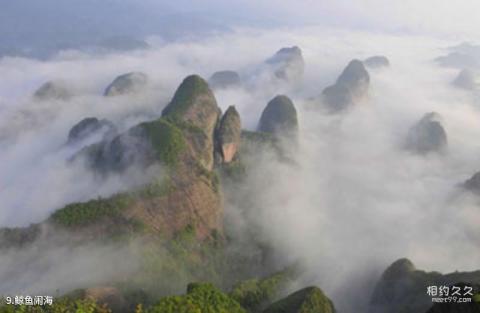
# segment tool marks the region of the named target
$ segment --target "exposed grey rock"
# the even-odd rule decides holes
[[[302,79],[305,65],[301,49],[297,46],[281,48],[275,55],[267,60],[266,63],[273,67],[274,74],[277,78],[285,80],[292,82]]]
[[[278,95],[269,102],[262,113],[258,126],[258,131],[277,134],[295,135],[298,130],[298,122],[296,109],[291,99],[284,95]]]
[[[72,97],[72,93],[68,89],[63,83],[59,82],[48,81],[41,86],[36,90],[34,94],[34,98],[41,101],[54,100],[67,100]]]
[[[368,58],[364,60],[364,63],[367,67],[372,68],[378,68],[389,67],[390,65],[390,63],[387,57],[379,55],[377,56],[373,56]]]
[[[217,143],[220,154],[224,163],[230,163],[234,158],[239,150],[240,146],[241,136],[241,121],[240,116],[236,110],[234,106],[230,106],[225,113],[222,118],[217,132]]]
[[[447,148],[447,135],[440,121],[441,117],[435,111],[424,115],[421,120],[414,125],[410,130],[407,136],[406,144],[406,148],[414,152],[422,154],[432,152],[440,152]]]
[[[124,74],[117,77],[106,89],[103,96],[115,96],[135,93],[139,91],[147,85],[148,81],[148,77],[146,74],[139,72],[133,72]]]
[[[69,131],[67,144],[75,143],[83,140],[95,134],[102,133],[103,135],[103,139],[113,138],[116,133],[116,128],[113,123],[105,119],[100,120],[94,117],[90,117],[82,120],[72,127],[70,131]]]
[[[344,110],[362,99],[367,95],[370,81],[370,77],[362,62],[358,60],[352,60],[347,66],[338,78],[335,84],[324,89],[322,94],[324,102],[330,112],[336,112]]]
[[[238,73],[234,71],[227,70],[225,71],[220,71],[216,72],[210,77],[209,81],[209,85],[213,88],[218,88],[218,89],[234,87],[238,86],[241,84],[241,80],[239,75]]]
[[[460,71],[458,75],[452,83],[453,83],[453,85],[459,88],[470,90],[474,90],[477,86],[475,74],[472,70],[466,69],[464,69]]]

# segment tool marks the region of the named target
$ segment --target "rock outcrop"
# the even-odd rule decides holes
[[[276,77],[283,80],[294,82],[302,79],[304,72],[305,63],[303,58],[301,49],[296,46],[291,47],[286,47],[281,49],[273,56],[266,61],[267,64],[271,66]]]
[[[221,113],[213,93],[205,80],[196,75],[191,75],[185,79],[177,90],[172,100],[165,108],[162,113],[163,117],[174,121],[181,126],[185,123],[194,127],[198,131],[190,132],[187,136],[192,147],[196,154],[198,160],[207,170],[212,170],[214,163],[214,132]]]
[[[178,88],[173,98],[163,111],[162,117],[152,121],[141,123],[112,139],[86,147],[77,157],[84,156],[89,166],[97,172],[105,173],[122,171],[134,165],[145,168],[151,165],[160,164],[167,170],[167,175],[131,195],[120,194],[104,200],[105,203],[81,203],[66,207],[53,215],[58,224],[65,225],[65,215],[68,221],[69,212],[74,210],[78,212],[99,206],[115,208],[116,225],[120,225],[123,219],[127,225],[132,219],[153,230],[169,237],[189,226],[195,230],[196,237],[200,239],[209,238],[214,233],[223,234],[223,210],[222,197],[218,183],[218,178],[213,170],[214,140],[214,133],[220,112],[214,96],[207,83],[199,76],[193,75],[186,78]],[[109,227],[109,223],[90,222],[86,224],[102,228]]]
[[[362,62],[358,60],[352,60],[347,66],[338,78],[335,84],[324,89],[322,94],[324,103],[330,112],[336,112],[344,110],[362,100],[367,95],[370,81],[370,77]]]
[[[441,152],[445,150],[447,146],[447,134],[442,124],[440,115],[434,112],[431,112],[424,115],[421,120],[414,125],[410,130],[407,136],[406,143],[406,148],[411,151],[416,153],[423,154],[433,152]]]
[[[335,309],[333,303],[323,292],[319,287],[307,287],[291,294],[285,298],[274,303],[262,312],[265,313],[335,313]]]
[[[477,85],[475,74],[474,72],[468,69],[464,69],[459,72],[459,73],[455,79],[452,83],[454,86],[460,88],[468,90],[472,90],[476,89]]]
[[[426,293],[429,286],[448,286],[457,285],[462,282],[473,284],[480,282],[480,271],[472,272],[456,272],[448,274],[442,274],[438,272],[427,272],[416,269],[413,263],[407,259],[400,259],[388,267],[382,275],[374,290],[371,301],[371,312],[377,313],[426,312],[432,305],[432,297]]]
[[[298,130],[298,121],[296,109],[292,101],[286,95],[278,95],[269,102],[262,113],[258,126],[258,131],[280,135],[295,136]]]
[[[138,93],[142,89],[148,84],[148,76],[141,72],[131,72],[119,76],[115,78],[113,82],[108,86],[104,92],[104,96],[109,96],[107,97]]]
[[[390,63],[387,57],[379,55],[377,56],[373,56],[366,59],[365,59],[363,63],[368,67],[374,69],[382,68],[391,66],[390,65]]]
[[[238,73],[234,71],[228,70],[224,70],[226,71],[220,71],[216,72],[211,76],[209,80],[209,84],[212,88],[217,89],[222,89],[234,87],[237,87],[241,85],[241,79]]]
[[[68,137],[67,144],[71,144],[79,142],[86,139],[92,135],[101,134],[103,140],[107,140],[114,137],[117,131],[115,125],[107,119],[102,119],[100,120],[94,117],[89,117],[82,120],[73,126],[69,132]]]
[[[142,123],[119,135],[112,140],[103,142],[86,148],[87,158],[92,168],[103,171],[121,171],[135,164],[145,167],[157,161],[169,166],[178,162],[182,152],[209,171],[213,170],[214,140],[214,133],[220,114],[215,98],[207,83],[199,76],[193,75],[186,78],[179,87],[170,103],[166,106],[162,113],[162,117],[156,120]]]
[[[69,100],[73,96],[71,92],[63,83],[59,82],[48,81],[41,86],[35,91],[34,95],[34,99],[42,101],[55,100]]]
[[[232,162],[238,151],[239,151],[241,138],[241,121],[240,116],[236,110],[234,106],[230,106],[225,113],[222,118],[219,125],[216,135],[217,147],[223,162],[228,163]]]

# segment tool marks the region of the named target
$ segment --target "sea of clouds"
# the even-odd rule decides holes
[[[480,104],[477,93],[455,89],[451,84],[459,70],[438,66],[433,60],[459,42],[418,35],[399,34],[391,35],[366,31],[342,30],[312,26],[269,29],[240,28],[232,32],[200,39],[166,43],[156,37],[148,38],[151,49],[126,53],[95,55],[74,51],[64,51],[47,61],[10,57],[0,58],[0,227],[25,226],[43,221],[55,210],[69,203],[105,196],[145,183],[155,174],[135,169],[128,174],[99,179],[80,164],[71,164],[66,160],[94,139],[74,145],[65,145],[69,129],[84,117],[109,118],[122,132],[141,121],[157,118],[184,77],[195,72],[207,79],[215,70],[236,69],[245,82],[243,87],[216,91],[215,95],[222,110],[234,104],[242,117],[243,128],[255,130],[261,113],[268,101],[278,94],[291,96],[298,112],[300,126],[298,150],[294,153],[295,167],[266,156],[257,156],[255,168],[247,178],[246,187],[240,190],[256,202],[250,211],[227,201],[225,208],[227,223],[236,224],[239,237],[245,227],[255,227],[258,236],[274,246],[279,264],[299,261],[306,269],[302,282],[321,286],[342,311],[351,311],[354,304],[366,307],[373,283],[388,264],[401,257],[409,257],[420,269],[448,271],[478,269],[480,258],[478,251],[480,213],[478,199],[462,191],[460,184],[480,169]],[[351,58],[363,59],[376,54],[386,55],[392,64],[390,68],[370,71],[371,81],[368,98],[347,112],[336,115],[328,115],[312,107],[310,99],[317,97],[325,87],[333,83]],[[88,280],[85,275],[101,279],[98,271],[88,271],[85,267],[111,263],[108,247],[89,254],[55,250],[61,257],[49,258],[48,275],[37,276],[19,271],[18,279],[0,292],[19,290],[26,278],[45,279],[45,285],[62,289],[72,288],[72,280],[65,284],[62,279],[54,279],[56,271],[75,259],[82,265],[77,285]],[[447,153],[418,156],[401,149],[408,129],[426,113],[433,111],[440,113],[448,138]],[[295,45],[302,49],[306,65],[303,80],[290,84],[278,82],[265,72],[263,62],[280,48]],[[102,97],[103,90],[117,75],[133,71],[143,71],[151,78],[148,88],[142,94],[110,98]],[[63,81],[76,95],[70,100],[41,102],[33,100],[32,93],[47,80]],[[12,272],[12,266],[30,266],[2,255],[0,259],[0,279]],[[35,264],[36,258],[24,257]]]

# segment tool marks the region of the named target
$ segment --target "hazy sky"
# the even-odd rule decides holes
[[[220,0],[179,0],[174,2],[153,0],[136,1],[130,0],[101,0],[97,1],[87,0],[43,0],[39,2],[32,0],[0,0],[2,7],[1,18],[12,23],[27,16],[29,23],[23,23],[22,28],[28,28],[28,24],[48,24],[55,20],[71,21],[67,28],[82,27],[88,28],[90,22],[98,28],[107,28],[111,23],[123,32],[128,31],[121,25],[140,31],[151,31],[155,29],[154,24],[161,25],[169,14],[188,13],[191,20],[192,15],[210,25],[219,23],[224,25],[247,24],[268,26],[282,24],[316,24],[350,28],[361,28],[378,31],[398,31],[446,34],[463,37],[471,37],[479,34],[479,22],[476,15],[480,7],[480,2],[473,0],[460,0],[456,1],[444,0],[393,0],[389,1],[377,0],[243,0],[226,1]],[[8,29],[8,25],[3,25],[0,34],[15,33],[17,26]],[[83,20],[76,26],[74,20]]]
[[[287,0],[276,1],[268,0],[255,1],[251,0],[233,1],[210,0],[202,1],[183,0],[176,2],[175,8],[182,10],[212,11],[216,13],[223,12],[228,16],[256,17],[264,18],[264,22],[314,23],[345,27],[362,28],[381,31],[396,31],[423,32],[464,36],[478,35],[479,22],[476,14],[480,8],[480,2],[473,0],[461,0],[457,1],[441,0],[393,0],[389,1],[381,0],[303,0],[299,1]]]

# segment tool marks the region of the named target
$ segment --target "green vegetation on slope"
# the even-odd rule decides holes
[[[274,303],[265,310],[264,313],[334,313],[335,311],[332,301],[322,292],[322,290],[316,287],[307,287],[292,294]]]
[[[164,196],[173,191],[175,187],[173,185],[171,179],[168,177],[162,181],[156,180],[134,191],[116,194],[108,198],[101,198],[79,203],[72,203],[54,212],[50,218],[55,224],[66,227],[78,227],[87,226],[96,222],[104,218],[109,218],[111,219],[120,218],[123,210],[133,203],[137,199],[146,199]],[[130,221],[135,223],[135,221]]]
[[[145,311],[148,313],[247,313],[240,305],[240,304],[216,288],[212,284],[206,283],[194,283],[188,285],[187,294],[183,296],[174,296],[163,298],[156,305]]]
[[[235,286],[230,294],[230,296],[241,304],[245,308],[251,312],[256,312],[262,309],[266,305],[270,304],[286,287],[291,278],[292,274],[290,270],[284,270],[286,271],[279,272],[262,279],[254,278],[241,282]]]
[[[119,217],[122,210],[126,208],[132,201],[132,197],[127,194],[119,194],[107,199],[97,199],[82,203],[73,203],[66,206],[65,207],[54,212],[51,216],[52,221],[57,224],[68,227],[75,226],[84,226],[94,222],[102,218],[107,217],[112,218]]]
[[[179,159],[180,153],[184,151],[186,147],[186,144],[184,136],[181,130],[167,119],[161,118],[151,122],[142,123],[136,127],[144,130],[148,139],[149,139],[156,154],[156,158],[168,166],[172,166],[176,165]]]
[[[141,289],[147,291],[149,300],[148,298],[147,304],[151,304],[153,300],[165,295],[175,293],[181,293],[189,282],[194,281],[208,281],[220,285],[228,278],[223,275],[226,273],[227,264],[232,261],[226,255],[221,242],[214,239],[203,242],[198,242],[196,238],[196,231],[195,226],[189,225],[182,230],[176,233],[172,239],[164,239],[160,238],[144,243],[138,252],[141,256],[141,260],[139,272],[120,289],[127,290],[132,290]]]
[[[172,100],[162,112],[162,116],[181,117],[191,106],[197,99],[198,96],[204,94],[212,94],[207,83],[200,76],[196,75],[191,75],[186,78],[179,87],[176,92]]]

